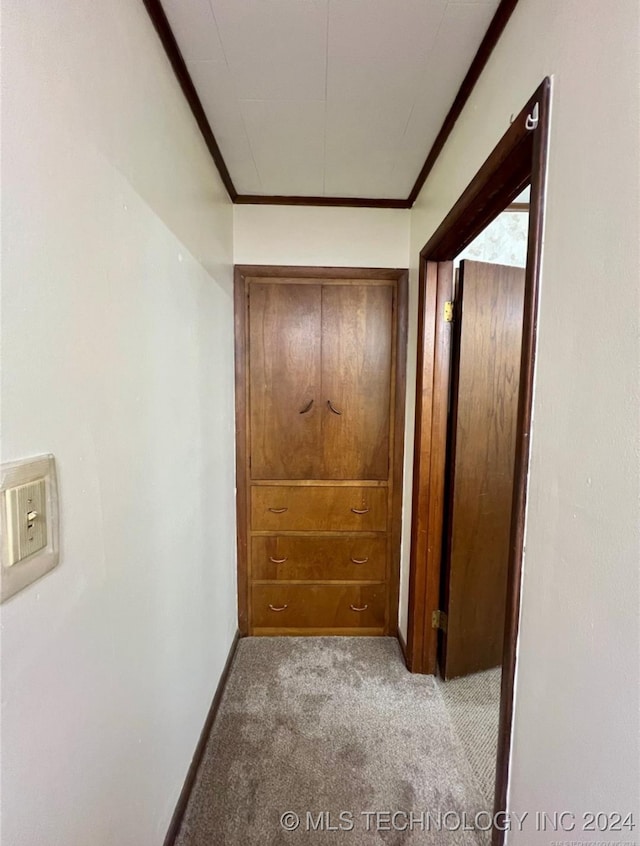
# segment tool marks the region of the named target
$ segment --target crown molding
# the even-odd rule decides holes
[[[501,0],[499,5],[441,128],[429,152],[407,199],[295,196],[238,194],[186,65],[160,0],[142,0],[160,40],[230,198],[234,204],[285,205],[306,206],[407,209],[412,207],[451,133],[515,8],[519,0]]]
[[[178,45],[160,0],[142,0],[157,33],[185,97],[196,121],[226,189],[232,202],[236,201],[238,194],[221,152]]]
[[[236,195],[234,203],[241,204],[307,206],[377,208],[406,209],[411,208],[408,200],[402,199],[380,198],[359,198],[316,196],[253,195],[252,195]]]
[[[439,156],[470,96],[519,0],[501,0],[476,54],[437,136],[427,156],[424,164],[407,199],[412,207]]]

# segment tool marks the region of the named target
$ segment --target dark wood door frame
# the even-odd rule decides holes
[[[520,601],[534,367],[548,139],[551,81],[547,77],[524,107],[454,206],[420,253],[418,351],[407,650],[407,664],[413,672],[436,673],[438,631],[432,627],[432,613],[439,608],[447,425],[447,411],[450,371],[451,325],[443,319],[444,302],[451,299],[452,260],[530,183],[531,187],[519,397],[511,526],[496,779],[495,811],[506,811],[511,736],[514,682]],[[493,846],[502,846],[504,832],[493,831]]]

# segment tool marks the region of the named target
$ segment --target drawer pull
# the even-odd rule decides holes
[[[275,606],[271,604],[268,605],[269,609],[274,612],[281,612],[287,609],[288,605],[286,604],[282,606],[278,607]]]
[[[301,410],[300,410],[299,414],[304,414],[308,412],[311,408],[315,400],[311,399],[309,403]]]
[[[280,564],[284,563],[288,560],[285,556],[285,558],[277,559],[270,556],[269,561],[275,564]]]
[[[337,415],[341,415],[343,413],[342,412],[336,409],[333,405],[330,399],[327,402],[328,408],[329,406],[330,411]]]
[[[355,514],[362,515],[368,513],[370,509],[369,508],[361,509],[352,508],[351,511]]]
[[[351,603],[350,608],[351,610],[357,612],[362,612],[368,609],[368,605],[366,603],[364,606],[360,607],[355,606]]]
[[[356,559],[352,557],[351,558],[351,562],[355,564],[360,565],[367,563],[369,559],[370,558],[366,557],[363,559]]]
[[[287,507],[279,508],[271,508],[271,506],[268,510],[272,513],[277,514],[285,513],[289,509]]]

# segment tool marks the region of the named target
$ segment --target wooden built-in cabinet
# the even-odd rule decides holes
[[[397,618],[406,349],[406,270],[250,267],[236,267],[236,363],[238,562],[239,619],[243,634],[396,634]]]

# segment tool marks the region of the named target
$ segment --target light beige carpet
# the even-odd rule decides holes
[[[495,668],[490,670],[445,682],[438,678],[438,685],[454,728],[460,740],[487,807],[492,807],[494,797],[501,680],[501,668]]]
[[[478,811],[486,809],[459,740],[453,730],[439,689],[433,677],[413,675],[406,670],[395,638],[248,638],[241,640],[218,716],[214,725],[177,842],[181,846],[274,846],[278,844],[321,844],[359,846],[414,844],[440,844],[444,846],[476,846],[487,842],[486,835],[470,828]],[[280,819],[287,812],[284,822],[296,830],[285,831]]]

